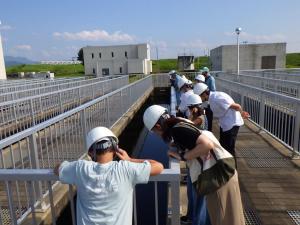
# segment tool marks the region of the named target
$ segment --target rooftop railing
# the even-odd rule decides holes
[[[98,82],[89,82],[83,85],[75,87],[48,93],[29,97],[7,102],[0,103],[0,138],[2,139],[47,120],[76,107],[84,103],[122,87],[128,84],[128,75],[108,80],[98,80]]]

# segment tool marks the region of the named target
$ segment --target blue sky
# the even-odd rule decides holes
[[[197,0],[154,0],[150,1],[138,0],[51,0],[1,0],[0,15],[1,22],[0,31],[2,36],[4,53],[5,55],[26,57],[33,60],[71,60],[81,47],[89,45],[112,45],[142,43],[150,43],[152,58],[156,58],[156,48],[159,58],[174,58],[183,53],[191,53],[196,56],[206,54],[211,49],[223,44],[236,44],[236,37],[233,30],[237,27],[242,27],[243,31],[240,36],[240,42],[246,41],[252,43],[287,42],[287,52],[300,52],[300,0]]]

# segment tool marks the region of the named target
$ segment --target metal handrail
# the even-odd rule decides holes
[[[46,208],[50,208],[51,212],[51,220],[53,224],[56,224],[57,216],[55,211],[54,198],[59,195],[54,190],[54,188],[61,185],[58,176],[54,175],[53,169],[0,169],[0,183],[5,183],[8,196],[8,206],[11,220],[11,224],[15,225],[20,224],[26,219],[31,221],[32,224],[37,224],[36,214],[38,206],[44,204]],[[180,205],[179,200],[180,165],[178,160],[170,159],[169,163],[170,167],[169,169],[164,169],[160,175],[149,177],[149,182],[154,182],[156,187],[158,182],[169,182],[170,186],[169,190],[171,199],[170,210],[172,211],[171,220],[171,225],[179,225]],[[31,203],[27,206],[27,210],[21,215],[15,214],[14,210],[17,206],[15,200],[11,197],[13,184],[19,183],[23,183],[24,181],[27,185],[28,192],[33,194],[29,196]],[[46,192],[49,199],[48,204],[44,203],[46,196],[39,198],[34,197],[33,193],[36,191],[36,186],[33,185],[40,182],[47,184]],[[70,222],[75,225],[75,207],[73,197],[73,190],[72,185],[69,185],[69,196],[72,219]],[[158,208],[155,212],[156,221],[158,221]],[[155,200],[155,206],[158,207],[158,198],[156,197]],[[136,218],[136,210],[133,210],[134,215],[133,218]],[[1,216],[0,218],[1,224],[5,224]],[[155,187],[155,195],[158,196],[158,191]],[[134,209],[136,204],[136,198],[134,198]],[[2,210],[2,205],[0,205],[0,213]],[[137,221],[135,219],[134,224],[136,225]]]
[[[249,112],[251,116],[250,121],[254,123],[268,133],[287,147],[292,151],[292,157],[293,157],[300,152],[299,140],[300,126],[300,99],[269,91],[244,84],[239,83],[216,77],[217,90],[226,92],[232,96],[236,102],[240,103],[245,110]]]
[[[44,121],[57,115],[80,105],[95,98],[128,84],[128,76],[123,76],[117,78],[101,81],[95,83],[87,84],[75,87],[44,94],[29,97],[7,102],[0,103],[0,119],[1,123],[0,132],[2,138],[9,136],[19,131]]]
[[[64,82],[76,81],[80,80],[84,80],[87,78],[83,77],[78,77],[80,78],[65,78],[45,79],[29,79],[24,81],[22,78],[20,81],[16,81],[12,82],[7,81],[0,85],[0,93],[4,93],[11,92],[19,90],[24,90],[32,88],[37,86],[40,87],[51,85]]]
[[[90,79],[80,80],[70,80],[61,82],[57,82],[53,83],[50,81],[43,86],[41,86],[24,90],[19,90],[19,88],[14,86],[17,90],[18,91],[14,90],[0,94],[0,102],[11,101],[19,99],[36,95],[40,95],[46,93],[52,92],[65,89],[70,88],[81,86],[86,84],[93,83],[100,81],[103,81],[108,79],[117,78],[121,76],[110,76],[108,77],[102,77]]]
[[[300,96],[300,82],[294,81],[276,79],[263,77],[249,75],[239,74],[239,75],[232,73],[222,72],[218,72],[220,73],[213,73],[214,77],[218,77],[232,81],[241,83],[268,90],[284,94],[290,96],[299,98]]]

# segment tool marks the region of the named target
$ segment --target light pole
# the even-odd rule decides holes
[[[235,31],[237,35],[237,74],[239,77],[239,35],[242,30],[242,28],[238,27],[235,29]]]

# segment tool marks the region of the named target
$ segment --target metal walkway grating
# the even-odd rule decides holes
[[[261,225],[260,219],[259,218],[255,211],[251,210],[253,209],[246,208],[245,210],[244,208],[245,224],[248,225]]]
[[[289,215],[296,225],[300,225],[300,211],[298,210],[293,210],[289,211],[289,210],[287,211],[288,215]]]
[[[239,147],[236,152],[236,156],[239,158],[244,158],[244,159],[247,163],[249,167],[256,168],[287,168],[291,166],[291,165],[290,161],[284,158],[281,154],[274,150],[266,148],[261,147],[257,148],[245,147]]]
[[[290,162],[284,159],[267,159],[267,160],[263,158],[253,158],[255,159],[250,158],[246,160],[249,167],[256,168],[287,168],[291,167],[291,166]]]
[[[265,158],[269,159],[276,158],[283,158],[283,156],[279,153],[276,151],[266,148],[261,148],[254,147],[256,148],[243,147],[239,147],[236,152],[236,153],[238,157],[247,158]]]

